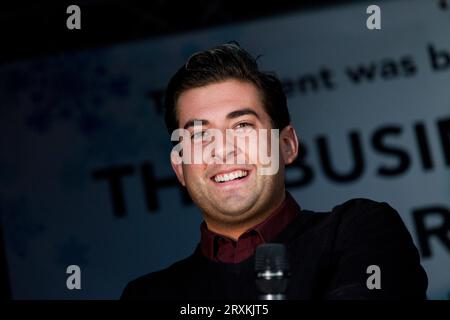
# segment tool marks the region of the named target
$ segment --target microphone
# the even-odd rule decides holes
[[[260,293],[258,298],[261,300],[285,300],[286,298],[285,292],[287,287],[290,270],[286,247],[282,244],[274,243],[269,243],[267,244],[262,244],[257,247],[255,255],[255,263],[256,285]]]

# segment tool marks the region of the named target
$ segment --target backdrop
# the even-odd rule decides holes
[[[0,139],[0,210],[13,298],[26,299],[118,298],[127,282],[140,275],[163,268],[191,253],[199,240],[200,213],[177,183],[169,162],[171,146],[162,118],[162,93],[169,78],[192,53],[234,39],[255,55],[262,55],[259,60],[262,69],[276,72],[284,83],[293,122],[304,147],[299,159],[287,172],[287,187],[303,208],[324,211],[353,197],[364,197],[387,202],[397,209],[413,236],[429,278],[429,299],[448,299],[450,292],[450,38],[450,10],[440,10],[435,1],[382,1],[381,10],[381,30],[367,30],[366,25],[368,2],[276,17],[206,30],[19,62],[0,67],[0,120],[2,132]],[[69,290],[66,286],[68,265],[78,265],[81,269],[81,290]]]

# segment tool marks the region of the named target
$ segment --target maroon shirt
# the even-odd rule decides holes
[[[209,259],[216,262],[231,263],[237,263],[241,262],[254,254],[257,246],[263,243],[267,243],[272,241],[296,216],[300,212],[301,208],[287,190],[285,199],[279,207],[273,211],[267,219],[249,229],[240,236],[237,241],[209,230],[204,222],[200,225],[201,233],[201,249],[203,254]]]

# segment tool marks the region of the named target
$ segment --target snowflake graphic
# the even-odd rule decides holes
[[[109,70],[100,61],[105,61],[105,54],[94,52],[54,57],[15,66],[7,70],[2,90],[10,96],[8,101],[19,103],[26,111],[25,122],[30,130],[42,134],[48,132],[56,121],[75,121],[82,134],[89,135],[103,126],[100,113],[107,99],[128,98],[130,84],[129,77],[122,74],[110,74]]]

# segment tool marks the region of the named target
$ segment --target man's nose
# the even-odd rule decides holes
[[[217,137],[215,141],[214,140],[215,145],[211,151],[211,156],[215,163],[226,163],[234,160],[236,156],[237,152],[233,134],[229,131],[221,131],[221,138]]]

